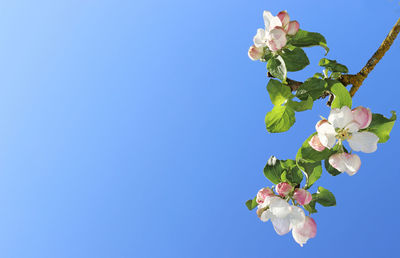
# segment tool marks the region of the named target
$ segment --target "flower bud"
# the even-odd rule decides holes
[[[287,33],[288,35],[292,35],[292,36],[296,34],[298,32],[299,28],[299,23],[296,21],[292,21],[288,23]]]
[[[287,12],[288,11],[282,11],[277,14],[279,15],[277,15],[280,20],[282,24],[283,29],[284,28],[289,24],[290,18]]]
[[[274,191],[273,193],[272,189],[268,188],[262,188],[262,190],[261,188],[257,194],[256,201],[259,204],[264,203],[265,198],[267,197],[274,196]]]
[[[254,45],[252,45],[249,49],[248,54],[249,58],[254,61],[259,60],[262,58],[264,52],[263,47],[257,47]]]
[[[349,175],[351,176],[357,173],[361,165],[361,161],[358,155],[354,154],[344,153],[338,153],[331,155],[329,158],[329,164],[336,169],[341,172],[345,172]]]
[[[314,238],[316,235],[317,230],[317,226],[315,222],[312,218],[307,216],[305,219],[304,223],[300,225],[293,228],[292,233],[294,240],[301,246],[307,242],[309,238]]]
[[[284,197],[288,195],[293,189],[293,188],[290,184],[285,182],[283,182],[279,183],[276,187],[276,191],[280,196]]]
[[[372,114],[369,108],[365,108],[365,107],[360,106],[352,110],[353,117],[354,121],[358,123],[359,125],[359,129],[363,129],[368,127],[370,124],[372,120]]]
[[[298,188],[296,189],[295,189],[293,197],[300,205],[306,205],[310,203],[312,199],[312,197],[311,193],[304,189]]]
[[[319,137],[317,136],[319,135],[315,135],[310,139],[309,144],[313,149],[319,152],[323,151],[325,148],[320,141]]]

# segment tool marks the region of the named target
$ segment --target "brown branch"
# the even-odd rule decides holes
[[[393,43],[400,31],[400,17],[394,26],[378,49],[361,70],[360,72],[354,75],[350,74],[342,75],[338,80],[345,86],[349,85],[353,85],[350,91],[352,98],[356,92],[360,87],[365,79],[366,79],[368,75],[374,68],[377,63],[381,60],[384,55],[389,49]],[[287,78],[287,86],[289,86],[292,91],[296,91],[303,83],[303,82],[298,81]],[[268,73],[268,77],[275,78],[269,72]],[[326,97],[326,95],[322,97]]]
[[[353,97],[354,95],[360,87],[365,79],[366,79],[368,75],[374,68],[377,63],[381,60],[384,55],[390,48],[400,31],[400,18],[399,18],[394,26],[387,36],[378,49],[368,61],[365,66],[361,69],[361,71],[354,76],[351,84],[353,85],[350,91],[351,96]]]

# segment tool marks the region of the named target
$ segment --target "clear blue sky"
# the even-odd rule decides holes
[[[400,15],[399,1],[382,0],[290,1],[232,1],[70,0],[48,1],[0,1],[0,257],[5,258],[172,258],[255,257],[388,257],[397,252],[400,226],[398,198],[400,177],[399,161],[400,127],[396,124],[389,142],[379,145],[377,153],[361,155],[362,167],[357,175],[332,177],[327,174],[316,184],[329,188],[337,197],[337,207],[321,208],[315,217],[318,227],[317,237],[301,248],[293,240],[290,234],[281,237],[274,232],[271,223],[263,223],[243,205],[261,187],[271,185],[263,176],[262,170],[270,154],[282,159],[293,158],[304,139],[314,131],[314,125],[320,115],[327,116],[329,110],[321,101],[315,109],[298,115],[296,124],[287,134],[267,134],[264,125],[264,116],[272,107],[265,88],[267,83],[265,65],[248,59],[247,52],[257,28],[263,25],[262,10],[276,12],[287,9],[293,19],[298,20],[302,29],[319,32],[326,36],[331,51],[328,56],[347,65],[351,72],[357,72],[374,52]],[[389,115],[390,110],[400,111],[399,97],[400,91],[399,74],[400,38],[364,83],[354,99],[354,104],[368,106],[374,111]],[[319,70],[317,63],[324,53],[322,48],[307,49],[312,64],[302,72],[289,75],[301,81]]]

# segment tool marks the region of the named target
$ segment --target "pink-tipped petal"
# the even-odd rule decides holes
[[[287,30],[287,34],[290,35],[294,35],[298,32],[299,28],[299,23],[296,21],[293,21],[289,22]]]
[[[263,47],[257,47],[254,45],[250,47],[248,53],[249,58],[254,61],[261,59],[261,58],[263,55]]]
[[[293,196],[296,201],[301,205],[306,205],[310,203],[312,199],[312,197],[311,193],[304,189],[298,188],[294,191],[294,195]]]
[[[295,241],[301,246],[307,242],[309,238],[314,238],[316,235],[317,230],[317,226],[315,222],[312,218],[307,216],[304,223],[302,225],[294,227],[292,231],[292,234]]]
[[[290,18],[287,12],[286,11],[282,11],[276,16],[278,16],[282,24],[282,28],[283,26],[284,28],[289,24]]]
[[[279,183],[276,187],[276,191],[280,196],[284,197],[288,195],[293,189],[293,188],[290,184],[285,182],[283,182]]]
[[[362,129],[367,128],[370,124],[372,120],[372,114],[369,108],[365,108],[365,107],[360,106],[352,110],[353,116],[354,121],[358,123],[359,124],[359,128]]]
[[[345,172],[349,175],[351,176],[357,173],[361,165],[361,161],[358,155],[354,154],[344,153],[338,153],[331,155],[329,158],[329,164],[336,169],[341,172]]]
[[[261,188],[257,194],[256,198],[256,202],[259,204],[264,203],[266,197],[269,197],[274,196],[274,191],[273,193],[272,189],[268,188],[262,188],[262,190]]]
[[[286,33],[283,29],[282,27],[276,27],[270,31],[268,37],[269,37],[268,44],[269,47],[271,51],[276,51],[281,49],[286,45],[287,41],[286,37]]]
[[[319,139],[318,135],[315,135],[310,139],[309,144],[313,149],[319,152],[323,151],[325,148],[324,144],[323,146]]]

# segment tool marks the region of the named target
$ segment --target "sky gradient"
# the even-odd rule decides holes
[[[272,107],[266,89],[267,82],[265,64],[251,61],[246,54],[257,29],[263,27],[262,11],[269,10],[274,14],[286,9],[293,20],[298,20],[302,29],[319,32],[325,36],[331,50],[327,57],[347,65],[351,73],[357,73],[378,47],[400,15],[399,1],[382,0],[326,1],[217,1],[87,0],[27,1],[0,1],[0,257],[5,258],[153,258],[274,257],[390,257],[397,249],[400,224],[397,200],[400,178],[398,161],[400,138],[399,123],[395,124],[389,142],[378,145],[378,151],[372,154],[360,154],[362,165],[357,175],[350,177],[345,174],[333,177],[325,172],[313,189],[322,186],[332,191],[337,198],[337,207],[321,208],[314,217],[318,227],[317,236],[301,248],[293,240],[291,234],[277,236],[270,222],[263,223],[243,205],[261,188],[271,185],[261,172],[270,155],[274,155],[281,159],[293,158],[304,140],[312,133],[320,115],[327,116],[329,112],[324,101],[316,102],[313,110],[296,114],[297,122],[288,133],[268,134],[264,124],[264,116]],[[353,99],[353,105],[369,106],[373,112],[389,116],[392,109],[400,112],[398,69],[400,38],[371,73]],[[316,65],[325,53],[321,47],[306,49],[311,63],[304,71],[289,74],[290,78],[303,80],[322,70]]]

